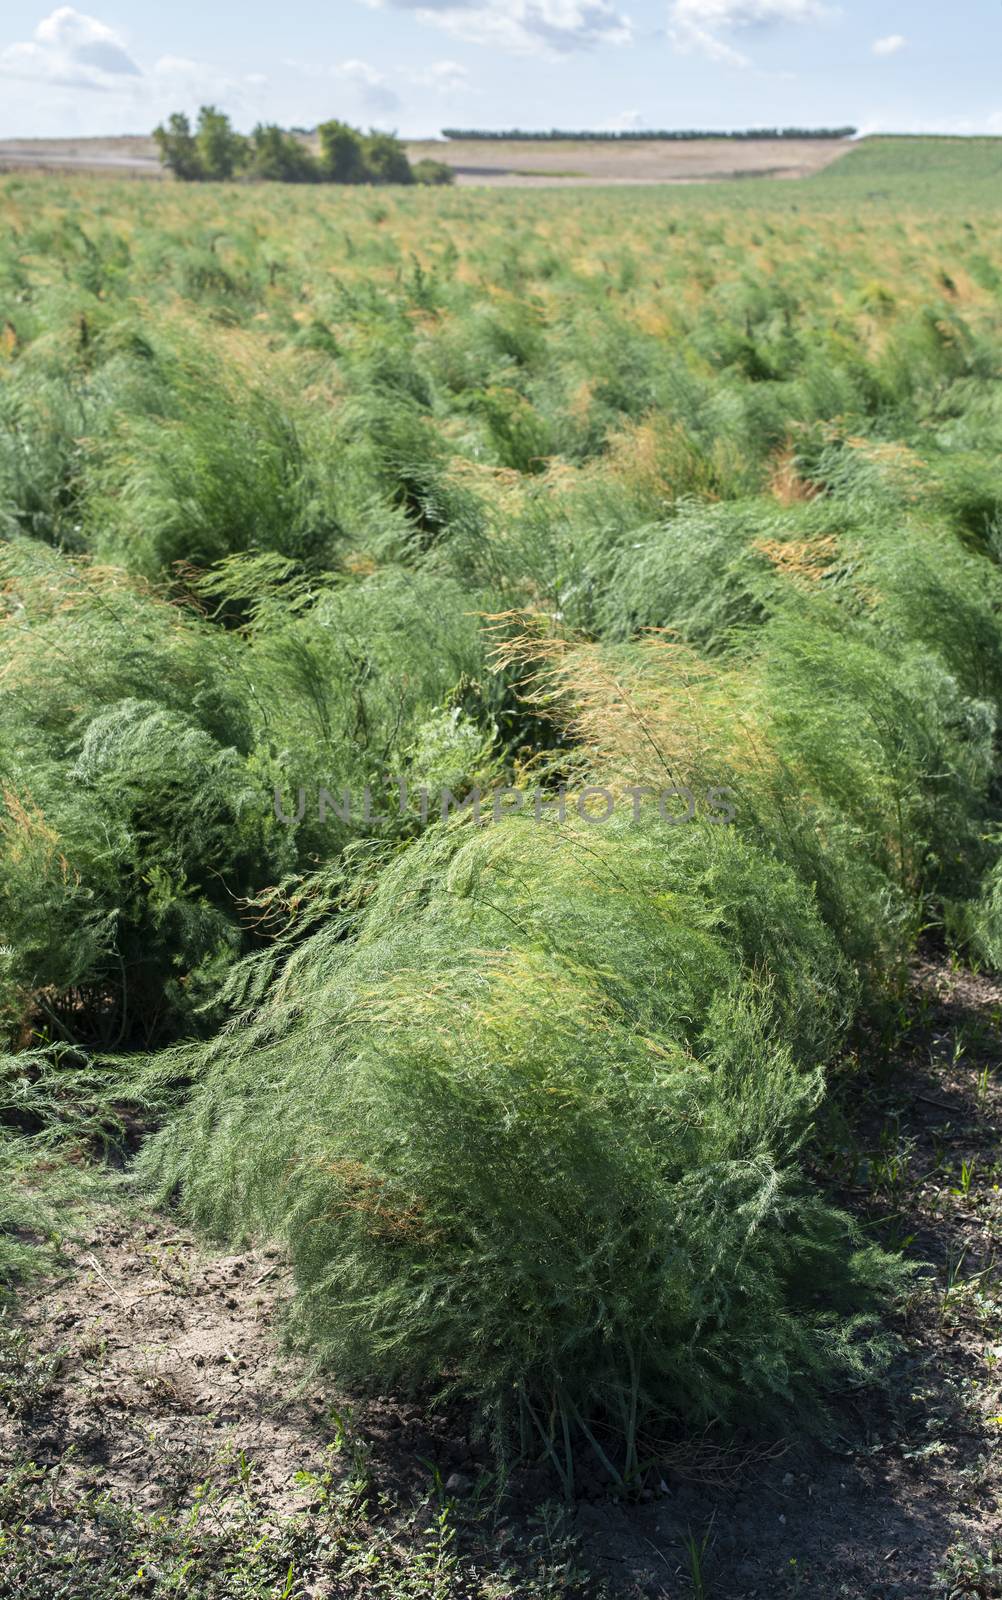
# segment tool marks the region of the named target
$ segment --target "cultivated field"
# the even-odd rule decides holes
[[[849,140],[706,140],[688,142],[646,141],[466,141],[462,140],[414,142],[407,145],[412,161],[427,157],[444,161],[456,170],[458,183],[497,186],[577,186],[615,184],[685,183],[766,176],[800,178],[816,173],[851,149]]]
[[[0,178],[0,1270],[9,1300],[0,1332],[0,1556],[16,1596],[400,1600],[764,1599],[931,1600],[1000,1595],[1002,968],[1002,474],[998,454],[1002,318],[998,142],[877,140],[809,179],[558,193],[150,184],[25,172]]]
[[[734,177],[774,176],[798,178],[817,172],[851,148],[847,140],[766,140],[732,141],[710,139],[679,144],[662,141],[552,142],[410,141],[405,146],[411,161],[429,158],[453,167],[458,185],[492,186],[577,186],[615,184],[686,183]],[[104,172],[113,167],[137,176],[160,176],[159,160],[153,139],[138,138],[0,141],[0,171],[27,169]]]

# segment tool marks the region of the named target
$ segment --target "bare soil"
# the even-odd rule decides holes
[[[607,141],[418,141],[405,144],[410,160],[435,159],[453,167],[459,186],[518,187],[583,187],[608,185],[673,184],[756,177],[802,178],[817,172],[852,148],[845,140],[706,140],[676,142],[651,140]],[[0,172],[27,169],[164,178],[153,140],[139,135],[116,138],[0,140]]]
[[[109,173],[117,175],[162,178],[163,172],[154,141],[145,135],[101,138],[23,139],[0,141],[0,171],[30,170]]]
[[[655,1453],[635,1503],[618,1502],[597,1479],[584,1478],[570,1518],[584,1568],[613,1596],[736,1600],[913,1600],[1002,1595],[1002,1300],[997,1258],[1002,1232],[1002,985],[935,961],[916,964],[898,1019],[884,1038],[864,1040],[845,1063],[816,1151],[817,1177],[875,1233],[923,1264],[896,1321],[900,1352],[883,1389],[842,1396],[827,1441],[698,1439]],[[0,1469],[60,1473],[61,1500],[49,1500],[48,1529],[79,1514],[80,1495],[100,1495],[156,1518],[182,1511],[222,1460],[253,1470],[255,1516],[265,1528],[304,1511],[316,1491],[297,1472],[320,1473],[343,1435],[346,1414],[377,1495],[415,1503],[435,1485],[454,1506],[463,1539],[509,1575],[495,1592],[511,1600],[543,1592],[510,1577],[505,1551],[524,1547],[533,1507],[556,1491],[541,1468],[516,1473],[494,1502],[488,1456],[459,1415],[433,1414],[391,1397],[354,1402],[280,1346],[281,1311],[291,1294],[286,1265],[275,1249],[214,1255],[170,1215],[110,1202],[83,1235],[66,1246],[64,1270],[22,1297],[16,1333],[43,1377],[5,1386],[9,1415],[0,1415]],[[329,1549],[319,1540],[301,1594],[369,1595],[368,1587],[325,1586]]]
[[[852,148],[849,140],[715,140],[696,141],[618,140],[600,141],[432,141],[408,144],[408,154],[413,161],[428,158],[443,161],[454,168],[459,185],[543,187],[547,186],[582,187],[615,184],[673,184],[756,177],[803,178],[821,170]]]

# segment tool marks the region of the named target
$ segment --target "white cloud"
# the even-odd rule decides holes
[[[41,46],[109,74],[123,73],[137,76],[140,70],[130,56],[121,38],[109,27],[96,19],[75,11],[72,7],[64,6],[55,10],[36,27],[35,38]]]
[[[669,33],[676,47],[682,51],[698,50],[723,63],[738,66],[749,66],[749,58],[720,36],[721,32],[763,30],[773,25],[790,24],[799,25],[821,22],[833,16],[833,9],[821,0],[671,0]]]
[[[642,113],[637,110],[626,110],[606,120],[602,125],[602,131],[615,132],[634,132],[643,130],[649,126],[648,122]]]
[[[354,87],[359,101],[366,110],[378,115],[383,115],[396,111],[400,106],[400,99],[397,93],[387,82],[386,75],[366,62],[358,59],[350,59],[336,66],[333,71],[334,77],[350,82]]]
[[[438,27],[460,39],[517,53],[560,54],[600,44],[625,44],[633,36],[630,20],[616,10],[612,0],[363,0],[375,10],[386,6],[411,11],[419,20]]]
[[[829,7],[818,0],[676,0],[673,9],[675,20],[713,29],[731,29],[761,26],[777,23],[802,23],[820,20],[830,13]]]
[[[873,41],[872,50],[873,54],[883,57],[887,57],[897,53],[904,48],[907,42],[904,36],[899,34],[893,34]]]
[[[468,92],[472,86],[467,68],[458,62],[447,60],[433,62],[428,68],[411,70],[407,74],[407,81],[414,86],[428,88],[443,94],[452,94]]]
[[[158,105],[170,103],[170,109],[176,109],[179,104],[192,111],[200,104],[224,104],[231,110],[249,110],[255,98],[269,83],[265,75],[255,72],[236,79],[222,70],[196,60],[175,56],[165,56],[158,59],[140,84],[135,87],[135,97],[145,105],[150,95]]]
[[[370,113],[379,121],[403,109],[402,93],[409,89],[427,90],[436,95],[450,96],[473,91],[467,67],[453,60],[440,60],[421,68],[396,67],[387,73],[360,59],[350,59],[336,64],[309,62],[295,58],[285,58],[282,64],[303,78],[315,82],[333,81],[349,86],[349,94],[362,110]]]
[[[238,78],[204,63],[173,55],[163,56],[146,71],[133,58],[120,34],[98,19],[63,5],[39,22],[30,41],[14,43],[0,50],[0,76],[30,83],[39,109],[44,107],[43,95],[82,90],[96,91],[105,96],[108,109],[101,116],[110,129],[123,115],[131,126],[137,117],[146,114],[151,122],[180,104],[191,110],[201,103],[228,101],[231,107],[249,111],[267,81],[261,73]]]
[[[123,79],[142,77],[141,70],[129,53],[120,35],[99,20],[64,5],[55,10],[38,24],[30,41],[14,43],[0,50],[0,74],[61,86],[110,91],[121,88]]]
[[[705,29],[691,22],[671,26],[668,31],[675,48],[685,54],[695,50],[703,53],[713,60],[739,67],[746,67],[751,64],[748,57]]]
[[[346,78],[373,87],[381,85],[385,82],[385,75],[364,61],[357,59],[349,59],[333,68],[335,76]]]

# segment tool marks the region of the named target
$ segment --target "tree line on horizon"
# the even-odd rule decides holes
[[[735,140],[752,140],[843,139],[853,137],[858,131],[854,126],[809,129],[793,127],[722,131],[702,130],[649,130],[585,131],[550,130],[528,131],[516,129],[491,130],[444,128],[442,138],[487,141],[547,141],[551,140],[590,141],[691,141],[712,139]]]
[[[201,107],[194,131],[187,115],[176,111],[152,133],[162,162],[180,182],[223,181],[238,179],[292,183],[387,184],[445,184],[453,182],[452,168],[429,159],[412,164],[397,135],[372,130],[367,134],[335,118],[316,127],[320,150],[315,155],[297,132],[284,130],[276,124],[259,123],[248,136],[238,133],[227,115],[211,105]]]

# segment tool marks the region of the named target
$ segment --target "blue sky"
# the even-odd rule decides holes
[[[145,132],[172,108],[193,111],[205,100],[220,104],[244,129],[260,119],[307,127],[330,115],[415,136],[436,134],[443,126],[613,128],[856,124],[864,131],[1002,132],[1002,0],[965,0],[953,7],[926,0],[574,0],[288,0],[177,0],[150,8],[120,0],[94,0],[95,12],[5,0],[0,17],[0,137]]]

